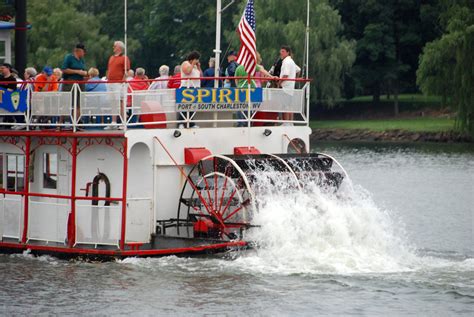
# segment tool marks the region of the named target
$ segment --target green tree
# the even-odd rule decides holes
[[[431,42],[426,45],[421,56],[417,76],[417,82],[423,92],[427,94],[441,94],[445,102],[450,102],[457,110],[457,125],[463,131],[474,134],[474,65],[472,55],[474,48],[474,4],[468,0],[461,0],[455,1],[447,0],[442,2],[446,9],[440,20],[445,33],[438,39]]]
[[[314,101],[330,106],[334,105],[335,101],[341,97],[344,74],[349,71],[355,59],[355,42],[346,40],[341,36],[342,30],[341,18],[337,11],[329,5],[328,1],[311,1],[310,6],[310,31],[309,64],[310,68],[309,77],[313,79],[312,88],[312,97]],[[280,46],[289,44],[294,52],[293,57],[298,65],[303,68],[304,64],[306,19],[306,0],[285,1],[271,0],[255,2],[257,33],[257,49],[261,53],[264,65],[268,69],[278,57]],[[234,32],[226,32],[227,41],[233,41],[234,45],[238,48],[238,38]],[[243,13],[243,3],[234,16],[234,31]]]
[[[342,16],[345,29],[344,34],[349,38],[357,40],[357,57],[351,77],[359,94],[372,94],[374,102],[378,102],[383,92],[394,95],[394,113],[398,115],[398,103],[397,96],[399,91],[412,92],[416,91],[416,77],[415,73],[418,65],[418,57],[425,42],[434,39],[439,31],[434,26],[439,14],[439,6],[432,4],[423,4],[417,0],[369,0],[365,1],[353,0],[333,0],[333,2],[340,11]]]
[[[54,67],[61,67],[65,54],[71,52],[75,44],[79,42],[84,43],[87,49],[86,64],[89,67],[102,65],[106,62],[111,50],[112,43],[108,36],[99,33],[99,22],[94,16],[78,11],[79,1],[53,0],[44,0],[42,1],[28,1],[28,21],[32,24],[32,28],[28,32],[28,64],[33,66],[40,70],[46,65]]]

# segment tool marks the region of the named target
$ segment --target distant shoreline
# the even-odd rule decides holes
[[[328,141],[379,142],[422,142],[445,143],[473,143],[474,139],[467,135],[458,132],[452,131],[424,132],[420,131],[409,131],[398,129],[383,131],[375,131],[367,129],[354,129],[332,128],[321,128],[323,129],[312,128],[311,141]]]

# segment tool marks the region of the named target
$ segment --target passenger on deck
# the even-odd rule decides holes
[[[291,48],[288,46],[282,46],[280,50],[280,56],[282,60],[282,65],[281,69],[280,78],[285,79],[296,79],[297,74],[302,70],[296,64],[292,58],[291,54],[292,54]],[[294,93],[295,85],[295,81],[291,80],[287,80],[283,81],[280,81],[280,86],[283,90],[288,96],[290,100]],[[281,118],[285,121],[294,121],[294,113],[283,113]],[[289,122],[284,122],[283,125],[289,126],[293,126],[293,123]]]
[[[83,81],[87,74],[84,58],[86,51],[84,44],[77,44],[74,49],[72,54],[69,54],[65,56],[62,67],[64,81]],[[71,91],[73,84],[71,83],[63,84],[62,91]],[[84,84],[82,83],[78,85],[84,90]]]
[[[169,68],[167,65],[164,65],[160,66],[159,71],[160,76],[154,79],[158,80],[158,81],[153,82],[148,89],[151,90],[162,89],[166,89],[168,85],[169,73]]]
[[[88,92],[106,92],[107,88],[105,82],[103,82],[99,76],[99,72],[97,68],[90,68],[88,72],[89,77],[88,82],[92,82],[90,83],[86,83],[85,86],[85,90]]]
[[[53,74],[53,70],[50,66],[45,66],[42,71],[36,78],[37,83],[35,83],[34,87],[34,91],[37,92],[45,92],[58,91],[59,86],[58,83],[57,79]]]
[[[26,90],[29,89],[32,91],[34,91],[34,83],[31,82],[35,81],[35,77],[37,76],[37,72],[35,68],[31,67],[27,67],[25,70],[24,74],[24,78],[25,78],[20,89],[22,90]]]
[[[181,65],[181,87],[192,88],[200,88],[201,82],[199,77],[202,77],[202,72],[199,61],[201,54],[196,51],[192,51],[188,56],[186,60]],[[183,117],[184,113],[182,113],[178,116],[178,120],[184,120]],[[190,127],[198,128],[197,124],[191,123]],[[180,123],[177,128],[184,128],[184,123]],[[195,114],[193,112],[189,112],[188,114],[190,118]]]
[[[124,55],[125,48],[125,44],[121,41],[115,41],[113,45],[113,55],[109,57],[109,58],[106,76],[109,81],[119,81],[128,80],[128,72],[132,71],[132,78],[133,76],[133,70],[130,69],[131,63],[129,57]],[[123,114],[124,108],[123,110],[124,91],[124,84],[120,82],[116,83],[110,83],[106,85],[108,91],[114,92],[118,92],[120,95],[120,114]],[[106,127],[108,129],[115,127],[117,121],[117,117],[113,115],[112,120],[112,126]]]
[[[186,60],[181,65],[181,87],[193,88],[197,88],[201,87],[201,82],[199,78],[202,77],[202,72],[199,60],[201,55],[196,51],[192,51],[188,56]],[[189,79],[194,78],[196,79]]]
[[[236,80],[235,81],[237,88],[248,88],[248,79],[244,78],[249,76],[245,69],[244,65],[240,65],[236,68],[235,75],[237,77],[244,77]],[[256,73],[260,73],[260,76],[271,78],[276,78],[265,70],[261,64],[262,63],[262,59],[259,53],[257,51],[257,58]],[[239,120],[245,120],[246,118],[243,111],[240,111],[236,113]],[[251,89],[252,88],[258,87],[257,80],[252,79],[250,85]],[[237,127],[243,127],[247,126],[247,122],[241,121],[237,123]],[[246,116],[249,113],[245,112]],[[260,85],[261,88],[261,82]]]
[[[136,69],[135,74],[136,74],[134,78],[129,82],[129,92],[133,91],[142,90],[147,90],[149,86],[149,84],[146,80],[149,78],[146,75],[145,69],[140,67]]]
[[[11,72],[12,68],[12,66],[11,65],[7,63],[3,63],[0,67],[0,82],[6,82],[8,83],[0,83],[0,87],[7,89],[11,91],[15,90],[17,87],[17,83],[15,78]],[[6,122],[13,123],[15,119],[10,116],[0,116],[0,122]],[[5,128],[10,128],[10,125]]]
[[[203,77],[214,77],[215,73],[215,58],[211,57],[209,61],[209,68],[206,69],[203,74]],[[214,87],[214,79],[204,79],[202,80],[201,81],[201,87],[207,87],[211,88]]]
[[[170,78],[167,85],[167,88],[174,89],[179,88],[181,85],[181,67],[180,65],[176,65],[174,69],[173,76],[171,77]]]
[[[230,51],[230,52],[227,57],[228,65],[226,69],[225,70],[225,77],[233,77],[235,76],[235,72],[238,65],[236,61],[237,57],[237,53],[234,51]],[[231,87],[236,87],[236,84],[234,80],[226,79],[224,83],[224,87],[228,88]]]
[[[129,81],[133,79],[135,75],[135,73],[133,69],[129,69],[127,73],[126,80]]]
[[[3,63],[0,67],[0,75],[1,73],[0,80],[2,82],[13,82],[11,83],[2,83],[1,82],[0,87],[7,89],[14,90],[16,89],[16,80],[14,76],[13,76],[11,72],[12,66],[8,63]]]
[[[66,55],[63,62],[62,68],[64,81],[83,81],[85,76],[87,76],[86,66],[85,64],[84,57],[86,53],[86,47],[82,44],[77,44],[74,48],[73,53]],[[66,92],[71,91],[73,87],[73,83],[62,83],[62,91]],[[76,116],[80,118],[80,98],[78,93],[76,99],[77,108],[76,111]],[[79,83],[80,90],[84,91],[85,86],[84,83]],[[60,117],[60,123],[62,123],[62,117]],[[74,103],[74,100],[71,101]]]
[[[62,76],[63,74],[60,68],[54,68],[53,70],[53,74],[56,78],[58,82],[59,85],[58,90],[61,91],[62,91],[62,82],[63,80]]]

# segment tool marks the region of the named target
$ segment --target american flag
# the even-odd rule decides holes
[[[238,30],[240,37],[241,44],[237,59],[237,63],[244,66],[246,72],[252,76],[256,75],[255,74],[257,61],[256,46],[256,32],[255,34],[256,27],[254,7],[254,0],[248,0],[248,1],[241,19],[238,26]]]

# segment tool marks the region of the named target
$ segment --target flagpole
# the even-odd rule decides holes
[[[307,0],[307,11],[306,32],[306,44],[305,42],[306,50],[306,79],[309,79],[309,47],[310,25],[310,0]],[[309,125],[309,120],[310,98],[310,85],[308,81],[307,81],[305,85],[307,85],[306,96],[306,114],[307,120],[306,118],[307,123],[305,124]]]
[[[126,64],[127,56],[127,0],[124,0],[124,47],[125,45],[124,51],[125,61],[124,74],[124,78],[128,77],[127,76],[127,66],[126,68],[127,62]]]

